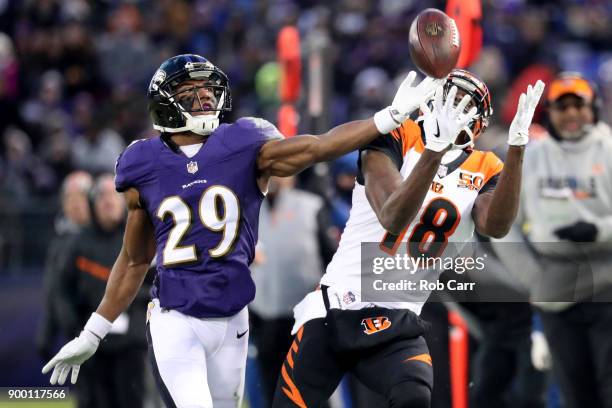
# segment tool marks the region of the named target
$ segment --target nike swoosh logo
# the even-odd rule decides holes
[[[433,136],[437,138],[440,136],[439,124],[436,118],[436,125],[437,127],[436,132]]]
[[[246,330],[242,333],[237,332],[237,337],[236,335],[237,339],[238,339],[242,338],[248,331],[248,329]]]

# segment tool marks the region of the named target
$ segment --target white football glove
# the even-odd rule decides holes
[[[437,152],[441,152],[454,145],[455,140],[463,128],[470,122],[477,112],[477,108],[473,107],[467,114],[463,112],[471,100],[470,96],[466,94],[455,108],[454,103],[458,88],[454,85],[448,93],[445,103],[443,96],[444,91],[442,85],[436,89],[433,104],[433,113],[424,101],[421,103],[420,108],[423,114],[423,125],[426,143],[425,148]]]
[[[54,369],[49,382],[53,385],[58,384],[63,385],[65,382],[69,373],[72,369],[71,381],[73,385],[76,383],[81,365],[94,354],[98,347],[101,339],[107,334],[113,324],[97,313],[93,313],[80,335],[69,342],[43,367],[42,373],[45,374]]]
[[[523,146],[527,144],[529,140],[529,130],[533,117],[534,113],[544,89],[545,85],[543,81],[538,80],[535,85],[536,86],[529,85],[526,93],[522,93],[519,98],[517,112],[509,128],[508,140],[508,144],[514,146]]]
[[[399,87],[391,105],[374,114],[374,121],[378,131],[382,134],[386,134],[399,127],[403,122],[407,120],[410,114],[419,107],[422,102],[425,102],[432,97],[437,87],[445,83],[445,79],[435,79],[428,76],[415,86],[412,85],[417,75],[415,71],[410,71]]]
[[[543,333],[539,331],[534,331],[531,335],[532,344],[531,349],[531,357],[532,363],[535,368],[540,371],[546,371],[550,369],[552,365],[552,360],[549,348],[548,343]]]

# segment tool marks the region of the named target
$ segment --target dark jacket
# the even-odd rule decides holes
[[[77,234],[71,242],[69,254],[65,258],[65,262],[58,284],[58,299],[56,303],[61,321],[62,327],[67,337],[71,338],[78,335],[80,331],[99,304],[104,294],[110,271],[122,246],[123,234],[124,230],[123,225],[115,230],[110,232],[104,231],[94,223]],[[126,334],[119,334],[109,333],[101,344],[99,353],[116,352],[129,347],[146,347],[145,321],[149,285],[146,280],[134,301],[126,312],[129,318],[129,325]]]
[[[55,225],[56,234],[49,244],[46,257],[45,264],[43,281],[44,289],[44,311],[42,320],[37,335],[36,343],[38,351],[45,360],[49,359],[55,354],[53,349],[58,336],[61,332],[61,324],[62,316],[58,312],[57,302],[58,298],[58,282],[65,264],[68,253],[75,235],[79,233],[81,227],[70,222],[64,218],[57,218]]]

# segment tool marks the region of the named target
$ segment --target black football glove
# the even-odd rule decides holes
[[[554,231],[554,233],[559,239],[566,240],[574,242],[593,242],[597,239],[598,229],[594,224],[587,222],[581,221],[575,222],[575,224],[559,228]]]

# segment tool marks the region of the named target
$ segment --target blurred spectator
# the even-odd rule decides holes
[[[74,130],[78,135],[72,144],[71,149],[71,156],[73,164],[76,168],[88,171],[94,174],[98,174],[104,172],[113,172],[116,159],[125,147],[123,140],[119,134],[105,125],[106,119],[105,115],[94,107],[94,102],[90,95],[86,94],[81,94],[76,98],[73,112],[74,122]]]
[[[67,176],[62,185],[61,198],[61,212],[55,222],[55,236],[49,244],[45,265],[44,279],[45,297],[45,303],[43,320],[38,333],[37,342],[38,351],[43,360],[49,360],[56,351],[54,346],[60,331],[62,317],[55,305],[55,301],[58,296],[58,289],[59,279],[63,272],[61,268],[66,264],[65,258],[74,236],[90,221],[90,210],[88,200],[88,195],[92,185],[92,178],[87,172],[77,171]]]
[[[293,325],[293,306],[318,283],[323,271],[323,262],[321,252],[333,253],[333,249],[324,249],[324,245],[333,246],[324,236],[326,225],[318,221],[324,218],[321,213],[325,208],[321,198],[311,193],[294,188],[295,181],[294,177],[282,178],[273,177],[270,182],[270,187],[260,213],[259,236],[256,259],[252,271],[257,290],[254,302],[250,305],[252,334],[257,351],[257,358],[261,373],[262,393],[268,401],[267,406],[271,403],[281,366],[291,342],[291,329]]]
[[[103,296],[108,278],[118,252],[122,247],[124,224],[126,214],[124,201],[121,195],[115,191],[113,175],[106,174],[97,178],[89,195],[92,217],[91,225],[83,229],[71,240],[67,253],[61,266],[61,275],[57,277],[58,284],[56,304],[60,323],[66,337],[70,338],[78,335],[78,328],[83,326]],[[109,334],[101,344],[95,356],[82,366],[76,388],[78,408],[104,407],[133,408],[142,407],[144,395],[144,381],[143,377],[147,347],[144,328],[146,308],[148,298],[147,289],[148,285],[144,285],[129,309],[116,319]]]
[[[517,276],[531,290],[531,300],[539,307],[544,333],[550,347],[553,371],[559,383],[565,408],[610,406],[612,399],[612,376],[609,371],[612,360],[612,303],[602,302],[612,300],[612,280],[609,273],[612,260],[612,191],[608,180],[612,177],[612,167],[608,158],[612,155],[612,133],[608,125],[598,120],[598,97],[592,85],[578,74],[568,73],[559,76],[547,86],[548,124],[549,137],[533,143],[526,150],[524,172],[529,176],[523,181],[520,210],[516,225],[497,251],[511,272],[525,271]],[[534,364],[545,369],[546,349],[542,336],[535,334],[534,339]],[[526,242],[530,243],[532,249],[511,242]]]
[[[108,16],[108,31],[98,38],[96,46],[101,72],[104,80],[114,88],[125,86],[138,89],[144,89],[151,76],[151,67],[157,64],[152,58],[154,54],[149,38],[144,30],[144,24],[139,10],[134,4],[122,4]]]
[[[71,155],[71,140],[66,128],[58,127],[51,130],[51,132],[45,137],[39,150],[39,155],[47,166],[49,167],[56,180],[63,180],[74,168]]]
[[[337,242],[339,242],[340,236],[347,222],[352,204],[352,194],[358,170],[357,164],[358,158],[358,152],[352,152],[336,160],[332,163],[331,170],[332,179],[333,183],[332,196],[330,200],[331,208],[331,212],[330,217],[331,225],[335,230],[333,235]]]
[[[85,25],[75,21],[72,21],[63,27],[61,33],[63,45],[62,55],[59,63],[62,74],[65,81],[65,89],[67,96],[72,96],[79,92],[102,92],[102,85],[99,73],[99,64],[95,52],[95,48],[90,33]]]
[[[64,83],[63,78],[59,72],[51,70],[44,73],[40,78],[38,91],[35,97],[30,99],[24,103],[21,110],[21,114],[27,124],[32,131],[35,146],[48,134],[55,128],[66,126],[68,122],[68,118],[62,106],[63,100],[63,91]]]
[[[3,135],[5,158],[1,171],[1,179],[0,188],[7,194],[9,194],[14,202],[23,204],[27,203],[30,196],[37,193],[47,193],[53,191],[57,184],[55,177],[50,170],[32,150],[32,144],[27,134],[21,130],[16,128],[8,128]]]
[[[386,71],[380,68],[368,67],[357,74],[353,87],[353,98],[352,100],[354,105],[352,111],[355,119],[360,119],[368,117],[377,111],[377,107],[385,104],[389,91],[389,77]]]
[[[6,34],[0,32],[0,111],[3,113],[0,116],[0,134],[4,134],[5,130],[10,126],[14,126],[19,128],[23,128],[24,124],[19,111],[19,106],[17,103],[19,96],[19,68],[12,41]]]
[[[5,33],[0,33],[0,94],[5,98],[11,100],[16,100],[18,96],[18,65],[13,46],[12,40]]]

